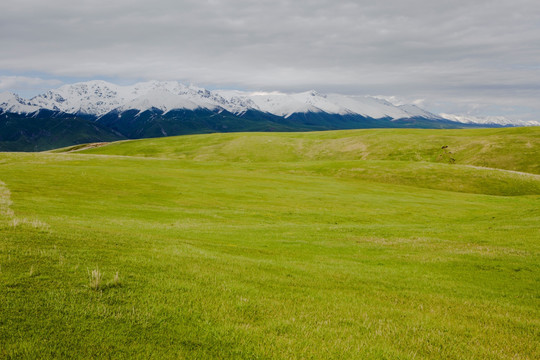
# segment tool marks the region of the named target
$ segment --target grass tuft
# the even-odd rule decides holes
[[[119,274],[119,273],[117,270],[113,278],[113,280],[107,285],[110,287],[116,287],[121,285]]]
[[[12,204],[11,198],[11,194],[9,190],[5,185],[4,183],[0,181],[0,220],[4,219],[7,220],[11,219],[14,217],[14,213],[12,209],[10,207]]]
[[[97,266],[96,269],[95,269],[90,272],[89,271],[90,282],[89,287],[94,290],[99,290],[102,288],[103,278],[103,274],[99,269]]]
[[[10,223],[11,227],[16,228],[25,225],[32,227],[32,228],[45,231],[49,229],[49,225],[48,224],[37,219],[33,219],[29,220],[29,219],[13,217],[10,221]]]
[[[16,228],[14,227],[18,227],[21,223],[20,219],[16,218],[12,218],[14,219],[11,219],[10,223],[11,227]]]

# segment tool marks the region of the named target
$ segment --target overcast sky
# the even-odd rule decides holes
[[[540,120],[540,0],[444,0],[345,1],[341,0],[151,0],[2,0],[0,14],[0,91],[11,91],[27,96],[67,83],[100,78],[124,85],[146,80],[179,80],[214,89],[301,91],[310,90],[359,95],[382,95],[396,102],[414,102],[433,112],[481,115],[500,115],[527,120]]]

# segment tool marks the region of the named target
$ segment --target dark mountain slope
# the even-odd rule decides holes
[[[110,141],[125,139],[124,136],[98,123],[94,122],[91,117],[85,117],[46,110],[42,110],[33,114],[19,114],[7,113],[0,115],[0,151],[40,151],[82,143]]]

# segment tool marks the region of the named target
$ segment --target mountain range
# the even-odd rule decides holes
[[[313,91],[289,94],[277,92],[247,92],[232,90],[210,90],[173,81],[152,81],[123,86],[97,80],[66,85],[46,92],[29,99],[24,99],[13,93],[5,92],[0,94],[0,151],[37,151],[80,143],[213,132],[260,131],[303,131],[364,128],[410,127],[415,128],[453,128],[483,126],[538,125],[531,123],[510,124],[503,118],[496,118],[490,123],[482,119],[477,120],[446,114],[436,115],[411,104],[396,106],[379,98],[364,96],[348,96],[337,94],[323,94]]]

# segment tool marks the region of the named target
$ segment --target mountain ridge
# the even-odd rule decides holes
[[[122,86],[99,80],[66,85],[47,91],[30,99],[24,99],[13,93],[0,93],[0,151],[40,151],[87,142],[97,142],[130,139],[219,132],[287,132],[377,128],[459,128],[513,126],[509,124],[478,124],[465,118],[441,117],[411,104],[396,106],[385,100],[367,96],[349,96],[337,94],[322,94],[314,90],[289,94],[278,92],[249,92],[234,90],[208,90],[191,84],[186,85],[176,81],[155,81],[143,82],[128,86]]]
[[[434,120],[447,120],[458,123],[467,124],[514,126],[539,126],[540,122],[511,120],[501,116],[482,117],[450,114],[434,114],[413,104],[395,105],[383,99],[369,96],[350,96],[332,93],[324,94],[311,90],[297,93],[267,92],[251,92],[236,90],[208,90],[192,84],[186,85],[177,81],[159,81],[155,80],[128,85],[118,85],[100,79],[60,86],[56,89],[52,89],[26,100],[16,94],[8,92],[0,93],[0,114],[8,112],[22,114],[27,114],[43,109],[77,115],[89,115],[100,117],[112,111],[119,112],[130,110],[138,110],[142,112],[156,108],[166,113],[172,110],[184,109],[188,110],[205,109],[218,112],[224,110],[239,116],[249,110],[259,111],[286,118],[298,113],[321,113],[344,115],[359,115],[366,118],[379,119],[388,118],[392,120],[418,117]]]
[[[101,116],[111,111],[139,110],[143,111],[154,108],[167,112],[171,110],[182,109],[192,110],[196,108],[214,110],[219,109],[226,110],[234,114],[241,114],[251,109],[279,116],[288,117],[295,113],[320,112],[343,115],[348,114],[355,114],[377,119],[388,117],[394,119],[414,117],[418,115],[409,113],[407,109],[392,105],[386,101],[368,96],[356,97],[334,94],[321,94],[314,90],[289,94],[277,92],[254,92],[219,90],[209,90],[192,85],[187,85],[174,81],[153,81],[143,82],[128,86],[122,86],[99,80],[65,85],[57,89],[52,89],[29,99],[24,99],[14,94],[0,96],[0,109],[11,112],[28,113],[40,109],[44,109],[74,114]],[[422,109],[431,118],[441,118]]]

